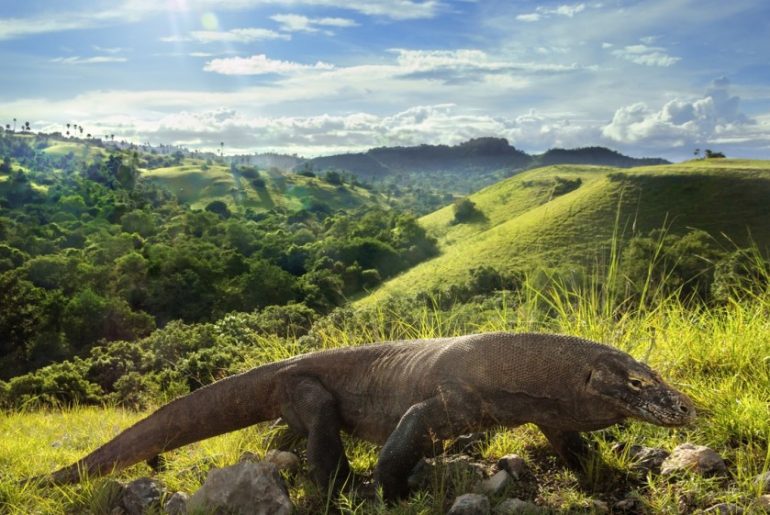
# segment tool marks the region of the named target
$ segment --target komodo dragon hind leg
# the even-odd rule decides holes
[[[288,378],[284,384],[287,402],[281,406],[282,416],[292,430],[307,437],[307,458],[313,478],[320,487],[327,491],[331,488],[336,493],[348,479],[350,472],[349,464],[340,437],[341,424],[336,401],[332,395],[317,379],[308,377]]]
[[[449,394],[445,393],[414,405],[409,408],[387,440],[380,453],[375,473],[376,482],[382,486],[384,500],[391,503],[408,495],[408,476],[421,457],[429,453],[436,439],[445,439],[472,426],[478,413],[468,408],[474,404],[463,402],[463,394]],[[463,408],[458,408],[458,403],[462,403]]]

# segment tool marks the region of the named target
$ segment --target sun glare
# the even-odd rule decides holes
[[[201,17],[201,24],[204,30],[211,31],[218,31],[220,26],[219,21],[215,13],[209,12],[205,12]]]

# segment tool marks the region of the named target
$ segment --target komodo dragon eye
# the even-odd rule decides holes
[[[643,382],[641,380],[634,378],[630,378],[628,383],[632,388],[637,390],[642,388],[641,387],[643,386]]]

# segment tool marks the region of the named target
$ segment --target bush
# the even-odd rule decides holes
[[[474,202],[467,198],[465,198],[456,200],[453,206],[454,214],[453,224],[467,223],[480,220],[484,218],[483,213],[479,210],[477,208]]]

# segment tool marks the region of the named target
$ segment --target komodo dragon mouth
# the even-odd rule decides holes
[[[631,417],[662,426],[682,426],[693,422],[696,416],[695,406],[689,397],[666,383],[659,374],[644,364],[623,355],[622,361],[611,358],[599,364],[592,372],[586,386],[587,390],[599,395]]]

